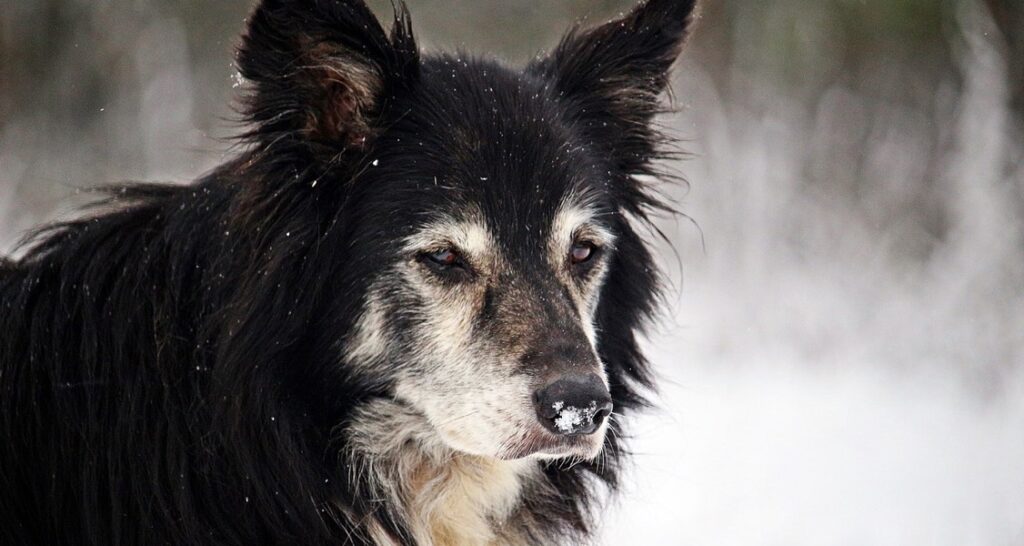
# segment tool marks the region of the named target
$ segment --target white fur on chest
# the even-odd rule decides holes
[[[455,452],[443,444],[423,417],[392,401],[378,401],[363,409],[349,432],[355,456],[363,465],[360,471],[367,472],[375,487],[391,503],[398,506],[418,544],[425,546],[463,546],[521,544],[514,522],[509,521],[519,506],[523,488],[540,474],[537,462],[529,459],[507,461]],[[392,543],[378,531],[375,538],[381,545]]]

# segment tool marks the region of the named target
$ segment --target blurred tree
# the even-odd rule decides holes
[[[996,24],[1004,37],[1007,47],[1008,74],[1013,95],[1013,109],[1018,118],[1018,122],[1024,126],[1024,1],[1018,0],[985,0]]]

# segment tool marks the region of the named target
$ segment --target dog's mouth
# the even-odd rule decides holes
[[[590,434],[566,435],[556,435],[537,425],[518,435],[510,441],[504,443],[498,453],[498,458],[505,460],[513,460],[528,457],[543,459],[576,458],[593,459],[598,456],[603,446],[605,437],[605,426]]]

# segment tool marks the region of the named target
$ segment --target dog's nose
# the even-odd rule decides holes
[[[595,432],[611,413],[613,407],[611,397],[602,380],[594,373],[572,374],[563,376],[539,390],[534,394],[534,402],[539,420],[549,430],[559,435],[585,435]]]

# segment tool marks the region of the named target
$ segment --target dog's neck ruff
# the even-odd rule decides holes
[[[521,502],[525,489],[536,486],[540,470],[537,462],[530,459],[508,461],[456,452],[444,445],[422,415],[399,403],[388,400],[378,400],[362,408],[350,429],[351,460],[357,463],[350,467],[356,481],[365,483],[404,520],[416,544],[426,546],[518,545],[528,543],[523,535],[525,522],[516,521],[521,516],[528,519]],[[378,521],[369,522],[369,533],[376,543],[383,546],[397,543]]]

